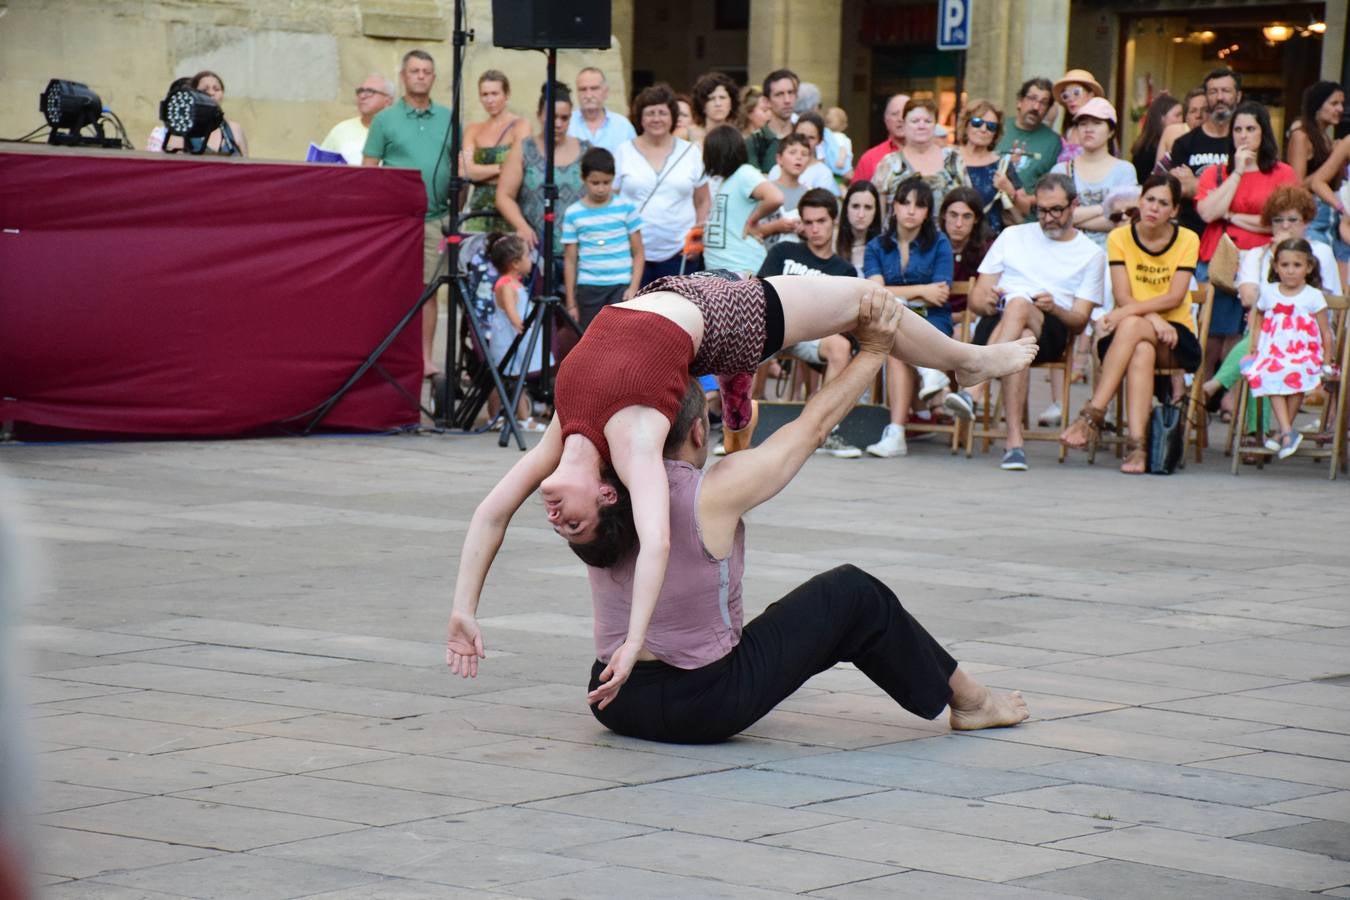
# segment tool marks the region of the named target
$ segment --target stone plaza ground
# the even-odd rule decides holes
[[[442,662],[456,557],[472,507],[518,455],[487,436],[384,436],[251,441],[18,445],[0,448],[0,462],[26,497],[26,531],[43,550],[46,587],[23,616],[36,772],[35,865],[46,898],[775,898],[1241,898],[1350,897],[1350,479],[1327,482],[1325,466],[1298,459],[1233,478],[1221,453],[1170,478],[1119,476],[1110,458],[1056,465],[1051,445],[1031,446],[1031,472],[1000,472],[996,454],[968,460],[916,441],[907,459],[812,460],[794,484],[748,519],[747,616],[814,573],[851,561],[880,576],[968,670],[994,687],[1024,690],[1034,718],[1018,728],[962,735],[906,714],[849,665],[823,673],[738,740],[715,746],[663,746],[610,735],[587,712],[583,689],[593,655],[586,576],[531,500],[509,534],[479,611],[489,654],[476,681],[453,678]]]

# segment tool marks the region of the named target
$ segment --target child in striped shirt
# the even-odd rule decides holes
[[[565,255],[564,275],[566,308],[584,330],[603,306],[632,298],[638,292],[644,261],[639,212],[631,203],[612,196],[615,167],[613,154],[602,148],[592,148],[581,157],[581,171],[585,192],[581,199],[565,209],[562,222],[562,243]]]

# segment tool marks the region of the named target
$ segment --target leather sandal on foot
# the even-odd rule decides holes
[[[1125,455],[1121,467],[1121,472],[1125,474],[1144,474],[1147,470],[1147,452],[1142,439],[1127,438],[1124,445]]]
[[[1091,449],[1098,443],[1105,419],[1105,410],[1094,407],[1090,403],[1083,406],[1071,428],[1080,422],[1084,423],[1087,430],[1087,437],[1079,444],[1066,439],[1062,434],[1059,441],[1072,449]]]

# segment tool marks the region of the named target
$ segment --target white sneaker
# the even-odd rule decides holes
[[[724,443],[718,443],[712,451],[714,456],[722,457],[726,455],[726,451]]]
[[[920,384],[918,392],[919,399],[923,400],[948,388],[951,383],[945,373],[934,369],[918,367],[917,371],[920,377]]]
[[[862,455],[862,451],[844,440],[836,428],[827,437],[825,441],[815,452],[819,454],[826,454],[834,457],[847,459],[858,458]]]
[[[893,424],[888,424],[884,430],[880,441],[867,447],[866,452],[871,455],[883,458],[888,458],[907,455],[907,447],[903,427]]]
[[[1052,403],[1038,416],[1038,424],[1043,427],[1055,426],[1061,424],[1062,416],[1062,410],[1060,404],[1056,403]]]

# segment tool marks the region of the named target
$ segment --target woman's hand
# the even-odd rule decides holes
[[[936,282],[922,287],[919,298],[932,307],[940,307],[946,305],[950,294],[950,286],[945,282]]]
[[[516,228],[515,234],[526,242],[527,248],[531,250],[535,249],[538,244],[538,237],[532,228],[527,227],[525,228]]]
[[[1004,173],[996,171],[993,180],[993,184],[997,191],[1006,195],[1011,198],[1015,196],[1016,190],[1010,179]]]
[[[481,632],[474,616],[457,610],[452,613],[449,621],[446,657],[446,661],[452,672],[466,678],[476,677],[479,659],[485,657]]]
[[[586,696],[588,703],[593,705],[598,704],[599,709],[605,709],[613,700],[630,675],[641,651],[641,645],[625,641],[613,654],[609,663],[599,676],[600,685]]]
[[[1109,312],[1102,316],[1097,325],[1098,330],[1103,334],[1112,334],[1130,314],[1125,307],[1116,307]]]
[[[1257,156],[1256,151],[1246,148],[1236,150],[1234,157],[1233,173],[1240,175],[1257,170]]]
[[[1169,349],[1175,348],[1178,341],[1178,334],[1169,322],[1156,314],[1150,314],[1148,320],[1153,327],[1159,344]]]

